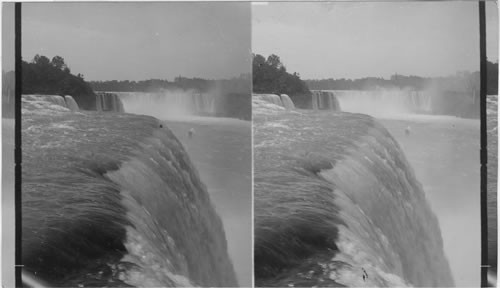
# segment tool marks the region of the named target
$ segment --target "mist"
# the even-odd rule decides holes
[[[189,118],[196,115],[199,107],[206,103],[206,107],[202,107],[200,108],[213,109],[211,106],[213,99],[201,94],[192,89],[187,90],[177,89],[172,89],[156,92],[116,92],[123,103],[125,112],[129,113],[153,116],[159,119],[180,119]],[[197,103],[198,99],[203,103]]]

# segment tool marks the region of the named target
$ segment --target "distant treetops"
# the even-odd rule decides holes
[[[356,79],[335,79],[331,78],[327,79],[308,79],[304,80],[310,89],[317,90],[367,90],[390,89],[409,89],[417,91],[425,90],[431,87],[445,91],[461,91],[469,93],[472,91],[478,91],[480,83],[480,72],[457,71],[455,75],[451,75],[443,77],[424,77],[412,75],[408,76],[396,74],[392,75],[388,80],[381,77],[367,77]],[[498,62],[495,63],[487,61],[487,95],[498,95]]]
[[[273,54],[268,57],[267,60],[261,55],[257,54],[253,54],[253,92],[256,93],[283,94],[288,94],[296,106],[302,108],[310,108],[311,102],[311,93],[306,83],[300,79],[300,75],[295,72],[291,74],[286,71],[286,68],[277,55]]]
[[[22,61],[22,94],[34,94],[65,95],[71,95],[82,109],[89,110],[95,109],[95,94],[90,85],[85,82],[82,74],[73,75],[62,57],[56,56],[50,60],[45,56],[37,54],[31,62]]]

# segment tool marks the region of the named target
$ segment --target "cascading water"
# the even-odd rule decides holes
[[[78,111],[80,110],[79,106],[72,96],[68,95],[63,96],[55,95],[42,95],[37,94],[33,95],[23,95],[22,102],[34,109],[27,109],[28,113],[44,113],[44,108],[49,108],[49,110],[64,110],[68,109],[72,111]],[[96,111],[115,112],[124,112],[123,105],[122,103],[116,94],[106,93],[97,93],[95,97],[96,97]],[[38,112],[33,106],[40,108]],[[54,105],[58,107],[48,107]],[[59,108],[61,107],[66,108],[66,109]]]
[[[279,96],[275,94],[253,94],[252,97],[257,99],[271,103],[285,108],[285,107],[280,96]]]
[[[295,106],[293,102],[290,97],[286,94],[281,94],[280,96],[284,107],[289,110],[294,109],[295,109]]]
[[[67,108],[66,102],[64,98],[64,97],[57,95],[23,95],[23,99],[28,100],[33,104],[41,104],[39,105],[51,104],[56,105]]]
[[[198,174],[181,144],[167,127],[160,128],[160,122],[152,117],[120,113],[72,112],[68,109],[37,99],[33,100],[23,97],[23,136],[22,258],[24,270],[53,286],[73,287],[174,286],[237,286],[236,276],[227,249],[227,243],[221,220],[215,211],[206,188],[201,182]],[[27,113],[34,109],[37,113]]]
[[[345,90],[343,91],[338,90],[333,92],[337,95],[344,111],[357,113],[361,113],[374,116],[401,115],[415,113],[432,113],[432,104],[430,94],[414,91],[392,90],[368,91]]]
[[[58,95],[22,95],[22,113],[35,114],[45,114],[49,111],[53,111],[55,113],[59,112],[72,111],[79,111],[78,105],[74,99],[70,96],[63,97]]]
[[[64,98],[65,99],[67,108],[68,108],[73,111],[79,111],[79,107],[77,103],[72,96],[68,95],[65,95]]]
[[[194,91],[174,90],[165,91],[156,93],[134,92],[112,92],[119,96],[123,103],[125,111],[129,113],[148,115],[161,119],[181,118],[199,115],[215,116],[217,112],[218,102],[218,96],[212,93],[199,93]]]
[[[334,92],[328,91],[312,91],[312,109],[315,110],[328,110],[339,111],[341,110],[339,102]]]
[[[98,92],[96,95],[96,110],[99,111],[125,112],[124,111],[123,105],[119,97],[114,93]]]
[[[227,238],[229,250],[229,255],[234,263],[235,268],[240,284],[246,286],[251,284],[251,252],[250,248],[251,228],[249,223],[250,215],[251,201],[243,195],[251,194],[251,183],[246,182],[252,173],[244,167],[250,167],[251,159],[251,141],[247,137],[251,136],[250,122],[224,118],[218,116],[230,116],[241,117],[242,105],[232,105],[245,98],[246,94],[226,93],[220,89],[213,88],[210,93],[204,94],[179,90],[162,93],[118,93],[124,104],[125,110],[130,113],[154,116],[161,120],[163,125],[171,128],[186,148],[210,194],[218,213],[222,218],[225,231],[231,231]],[[240,159],[237,165],[232,165],[225,157]],[[222,156],[219,151],[226,151]],[[236,113],[232,114],[231,107]],[[238,104],[244,104],[244,100]],[[235,224],[239,227],[234,229]],[[212,180],[217,177],[217,181]]]
[[[490,275],[492,275],[490,282],[494,287],[496,284],[498,257],[497,220],[498,222],[497,199],[498,159],[498,95],[487,95],[487,142],[488,156],[487,197],[488,201],[487,206],[488,240],[488,263],[491,267],[489,270]]]
[[[255,100],[256,100],[260,103],[262,103],[262,101],[275,105],[282,107],[288,110],[292,110],[296,108],[293,102],[290,97],[286,94],[277,95],[275,94],[252,94],[252,98],[255,104]]]
[[[386,117],[399,116],[411,114],[422,114],[445,115],[455,116],[467,118],[479,118],[479,103],[474,101],[474,97],[465,93],[449,91],[423,91],[401,90],[373,90],[369,91],[353,90],[332,90],[339,99],[343,111],[366,114],[377,117]]]
[[[271,111],[254,111],[254,180],[255,280],[257,286],[368,286],[454,286],[449,265],[443,250],[443,243],[438,221],[431,209],[422,189],[398,144],[379,122],[368,116],[346,113],[319,113],[305,110],[300,113],[288,113],[283,110]]]

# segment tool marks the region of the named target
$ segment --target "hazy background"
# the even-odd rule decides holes
[[[302,79],[335,78],[389,77],[394,74],[429,76],[442,76],[453,74],[458,70],[474,71],[479,69],[479,39],[478,6],[476,1],[457,1],[425,2],[348,2],[299,3],[295,2],[262,4],[252,5],[252,42],[253,52],[267,57],[270,53],[278,54],[289,72],[299,72]],[[487,43],[490,61],[497,62],[499,57],[496,52],[498,48],[498,17],[495,3],[487,2],[488,39]]]
[[[133,3],[124,2],[106,3],[22,3],[22,53],[24,61],[31,61],[36,54],[46,55],[50,59],[56,55],[63,57],[74,75],[81,72],[87,80],[141,80],[153,78],[160,79],[172,79],[177,76],[213,79],[228,78],[250,72],[250,46],[250,3],[197,3],[193,2]]]

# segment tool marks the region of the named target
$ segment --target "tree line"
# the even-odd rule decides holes
[[[82,109],[95,109],[95,94],[90,85],[84,79],[82,74],[73,75],[62,57],[58,56],[53,57],[52,60],[45,56],[37,54],[31,62],[22,61],[22,94],[30,94],[67,95],[71,95]]]
[[[311,93],[306,83],[300,79],[300,75],[295,72],[291,74],[287,72],[285,65],[281,61],[280,57],[274,54],[270,55],[267,59],[263,56],[259,54],[253,54],[253,92],[256,93],[283,94],[288,94],[296,106],[302,108],[309,108],[311,100]]]
[[[90,81],[90,85],[97,91],[131,92],[157,92],[163,90],[184,89],[194,89],[201,92],[209,90],[210,85],[210,81],[205,79],[197,78],[189,78],[178,76],[173,81],[169,81],[166,79],[151,79],[139,81],[131,81],[127,80],[119,81],[115,80],[105,81]]]
[[[96,110],[96,97],[94,90],[98,91],[151,92],[168,89],[194,90],[201,93],[206,93],[216,91],[221,94],[221,104],[224,108],[217,116],[241,118],[247,120],[251,119],[251,104],[250,97],[251,91],[250,74],[243,74],[232,79],[210,80],[198,78],[176,77],[173,82],[166,80],[152,79],[141,81],[94,81],[86,82],[82,74],[73,75],[62,57],[56,56],[51,60],[45,56],[37,54],[30,62],[22,61],[22,94],[71,95],[83,110]],[[13,98],[14,70],[4,74],[3,103],[4,111],[13,110]],[[9,94],[13,97],[5,97]],[[3,114],[7,116],[8,112]]]
[[[164,90],[173,90],[178,89],[185,90],[192,89],[201,92],[206,92],[213,87],[214,83],[218,81],[231,82],[235,85],[241,85],[233,83],[240,83],[242,79],[246,79],[250,76],[243,74],[238,77],[221,80],[215,80],[199,78],[189,78],[181,76],[176,77],[172,82],[166,79],[152,79],[137,81],[122,80],[122,81],[113,80],[103,81],[91,81],[89,82],[92,88],[96,91],[132,92],[156,92]]]
[[[477,70],[476,72],[461,71],[453,75],[445,77],[423,77],[411,75],[408,76],[395,74],[388,79],[377,77],[368,77],[357,79],[332,79],[334,78],[315,80],[305,80],[310,89],[317,90],[365,90],[388,89],[407,89],[419,91],[431,88],[449,91],[466,92],[479,91],[480,79],[480,74]],[[494,63],[487,61],[487,95],[498,95],[498,63]]]

